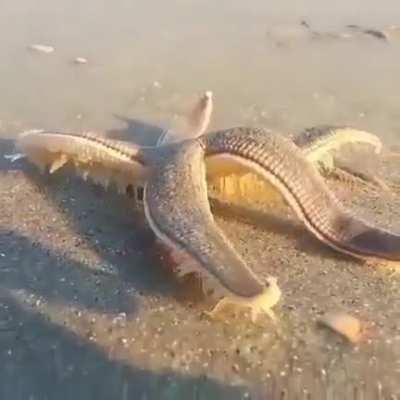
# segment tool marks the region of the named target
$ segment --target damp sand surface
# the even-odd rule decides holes
[[[23,129],[100,130],[111,136],[151,144],[161,131],[150,124],[164,127],[178,123],[194,94],[213,89],[216,105],[211,129],[240,125],[262,125],[287,133],[318,124],[349,124],[378,134],[388,146],[397,145],[400,125],[398,67],[400,59],[400,41],[382,42],[366,36],[347,41],[311,40],[297,27],[303,18],[321,32],[339,32],[347,23],[382,29],[400,20],[397,3],[388,1],[385,7],[370,1],[337,2],[330,10],[314,1],[284,2],[270,7],[260,1],[249,4],[235,1],[207,2],[173,0],[166,6],[156,2],[65,2],[64,7],[48,1],[5,1],[0,18],[2,63],[0,69],[3,100],[0,110],[0,358],[0,399],[163,399],[400,398],[400,278],[395,266],[372,267],[337,254],[313,239],[287,210],[266,208],[250,210],[244,220],[234,209],[216,213],[216,220],[259,277],[276,276],[284,295],[275,310],[279,321],[275,324],[266,317],[254,325],[244,318],[234,321],[210,321],[204,314],[211,306],[208,299],[201,298],[196,281],[179,282],[166,267],[166,259],[154,248],[154,239],[140,212],[133,210],[131,200],[78,180],[69,170],[53,176],[42,176],[22,160],[12,163],[2,156],[13,152],[14,135]],[[364,217],[393,230],[400,232],[400,197],[377,196],[335,184],[331,188],[347,194],[346,204]],[[368,332],[366,339],[355,346],[317,324],[317,320],[330,311],[344,311],[362,320]],[[394,160],[378,165],[381,176],[399,183],[399,163]],[[28,46],[36,43],[55,47],[52,53],[31,52]],[[79,56],[88,63],[74,63]]]

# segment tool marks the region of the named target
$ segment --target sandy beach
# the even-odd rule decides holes
[[[319,124],[349,125],[378,134],[387,147],[400,144],[399,82],[400,41],[381,42],[368,37],[345,41],[314,41],[295,33],[294,38],[274,40],[266,32],[295,32],[304,17],[321,32],[337,32],[351,22],[380,30],[400,20],[397,3],[388,1],[385,12],[371,2],[341,2],[327,15],[316,2],[299,2],[294,8],[288,2],[269,8],[260,1],[252,5],[223,1],[217,4],[173,0],[168,7],[145,3],[72,2],[63,9],[46,0],[40,6],[31,1],[6,2],[0,21],[5,39],[0,45],[3,61],[0,72],[3,101],[0,110],[0,357],[0,399],[31,400],[56,399],[395,399],[400,398],[400,277],[398,266],[372,266],[335,253],[312,237],[289,211],[265,207],[251,210],[246,219],[236,217],[234,210],[216,211],[216,221],[259,277],[275,276],[284,295],[276,308],[277,324],[266,317],[254,324],[247,320],[212,321],[204,314],[213,304],[201,296],[195,281],[180,281],[166,268],[164,259],[154,250],[154,238],[140,211],[133,208],[131,199],[80,180],[69,169],[50,176],[41,174],[23,159],[13,163],[3,156],[14,152],[14,136],[24,129],[99,130],[111,136],[153,145],[162,127],[178,123],[190,101],[203,90],[214,90],[215,108],[211,129],[241,125],[262,125],[286,134]],[[400,232],[400,194],[367,193],[332,182],[332,190],[346,194],[345,203],[357,214],[385,228]],[[369,334],[364,341],[355,345],[317,324],[319,318],[331,311],[342,311],[360,318]],[[399,161],[395,160],[380,160],[377,173],[388,181],[400,183]],[[26,47],[33,43],[47,43],[56,49],[50,54],[35,54]],[[88,61],[79,65],[72,61],[79,56]],[[157,126],[140,125],[138,119]]]

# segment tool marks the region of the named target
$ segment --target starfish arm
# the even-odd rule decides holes
[[[382,155],[382,150],[383,146],[381,140],[374,134],[364,131],[348,127],[338,127],[326,125],[328,126],[319,126],[307,129],[299,133],[292,138],[295,143],[301,148],[308,159],[319,167],[320,171],[327,178],[347,175],[348,179],[344,179],[345,183],[360,185],[368,186],[390,193],[391,191],[390,186],[387,184],[373,172],[376,168],[371,162],[375,163],[377,159],[374,155]],[[373,155],[370,150],[373,150]]]
[[[376,259],[391,261],[400,261],[400,236],[373,226],[356,217],[343,207],[329,189],[313,164],[307,160],[301,150],[291,141],[282,136],[273,134],[262,129],[252,128],[234,128],[228,130],[211,133],[200,138],[208,160],[212,160],[213,170],[209,173],[219,175],[218,167],[219,163],[224,174],[227,167],[232,165],[232,170],[245,171],[253,173],[274,186],[312,234],[326,244],[337,250],[359,258]]]
[[[380,192],[385,191],[383,192],[391,193],[392,191],[389,184],[379,177],[373,172],[376,168],[369,167],[365,167],[362,162],[362,160],[358,160],[358,162],[354,162],[353,160],[343,159],[340,158],[336,161],[335,166],[336,172],[340,171],[339,174],[348,174],[350,179],[350,185],[352,180],[356,184],[361,182],[364,186],[374,188]]]
[[[216,224],[211,213],[207,195],[207,190],[203,150],[197,140],[178,145],[161,148],[160,154],[153,173],[147,182],[145,189],[144,206],[146,217],[157,237],[173,248],[183,250],[192,256],[198,266],[198,272],[207,279],[210,275],[218,280],[220,284],[232,294],[244,298],[252,298],[264,293],[265,286],[248,267]]]
[[[97,134],[89,133],[83,133],[41,132],[34,131],[21,134],[18,138],[16,145],[33,163],[43,170],[48,168],[50,173],[53,173],[68,163],[73,164],[79,173],[86,179],[87,176],[106,187],[112,181],[117,184],[119,190],[124,191],[128,185],[145,179],[147,170],[141,148],[131,143],[108,139]]]
[[[190,130],[191,134],[186,138],[194,138],[204,134],[208,127],[209,126],[213,109],[213,96],[211,91],[206,91],[200,98],[198,102],[191,112],[188,116],[187,121],[188,125],[191,129]]]
[[[301,149],[306,158],[316,166],[325,179],[342,178],[347,177],[342,181],[350,186],[354,185],[362,186],[365,190],[375,188],[391,192],[389,186],[372,172],[366,171],[372,169],[365,166],[365,150],[372,149],[375,154],[380,154],[382,150],[382,144],[379,138],[371,133],[347,127],[326,126],[319,126],[307,129],[291,137],[292,141]],[[236,171],[234,176],[229,161],[225,159],[225,173],[222,173],[221,167],[222,163],[218,163],[218,174],[209,174],[210,192],[212,196],[225,202],[242,204],[248,202],[255,203],[264,202],[274,207],[285,205],[283,199],[272,185],[262,180],[255,174]],[[374,157],[368,152],[368,161],[374,161]],[[209,166],[213,169],[213,161],[209,161]],[[341,167],[346,161],[346,168]]]
[[[157,145],[183,141],[184,140],[198,137],[203,134],[204,134],[209,125],[213,109],[213,99],[211,91],[206,91],[197,102],[194,107],[186,117],[186,123],[183,131],[165,130],[159,138],[157,142]]]
[[[324,154],[329,153],[334,157],[336,152],[340,153],[345,146],[351,145],[360,146],[366,145],[372,148],[376,154],[380,154],[382,150],[382,142],[377,136],[371,133],[364,131],[348,127],[340,127],[325,125],[306,129],[297,134],[292,137],[293,142],[302,149],[307,158],[312,162],[320,161],[324,156]]]

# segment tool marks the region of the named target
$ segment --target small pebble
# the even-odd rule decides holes
[[[42,44],[33,44],[28,47],[31,50],[42,53],[47,54],[53,53],[55,50],[55,48],[51,46]]]
[[[114,319],[113,317],[112,324],[115,326],[121,327],[122,328],[126,326],[126,313],[121,313],[119,314]]]
[[[86,58],[82,57],[77,57],[74,59],[74,63],[80,65],[87,64],[88,62],[88,60]]]

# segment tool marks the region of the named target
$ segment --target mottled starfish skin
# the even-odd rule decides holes
[[[231,292],[238,296],[249,297],[257,296],[263,292],[264,286],[247,266],[244,261],[234,249],[229,241],[215,223],[211,212],[207,195],[205,157],[204,148],[198,140],[183,142],[180,146],[167,146],[160,149],[152,163],[154,167],[154,173],[145,186],[144,206],[146,217],[152,229],[160,239],[171,245],[187,251]],[[177,197],[177,187],[180,193]]]

